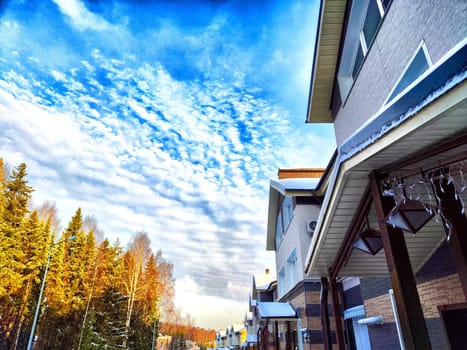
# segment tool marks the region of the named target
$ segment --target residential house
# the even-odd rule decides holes
[[[337,157],[327,166],[330,174],[314,234],[311,240],[305,263],[306,275],[321,279],[321,312],[324,335],[324,349],[331,349],[333,342],[340,349],[461,349],[467,342],[467,222],[464,206],[467,201],[466,179],[467,161],[467,2],[455,0],[432,1],[379,0],[321,0],[317,35],[315,43],[307,123],[333,123],[337,147]],[[327,295],[329,289],[334,319],[329,318]]]
[[[247,330],[247,343],[244,347],[258,349],[258,334],[262,325],[258,310],[258,304],[261,302],[273,302],[277,296],[277,283],[275,274],[271,273],[270,269],[266,268],[264,273],[258,273],[253,275],[252,282],[252,291],[249,300],[249,312],[252,317],[245,322]]]
[[[320,320],[320,280],[306,276],[304,272],[304,268],[307,251],[313,237],[319,214],[324,193],[320,190],[328,180],[328,175],[323,169],[305,168],[298,168],[294,169],[278,169],[278,179],[270,181],[267,235],[267,249],[274,251],[277,275],[277,289],[278,293],[276,301],[280,303],[290,303],[297,314],[297,321],[282,325],[281,333],[288,334],[279,345],[282,349],[291,346],[292,348],[311,349],[323,344],[323,335]],[[285,330],[286,325],[292,327],[290,331]]]

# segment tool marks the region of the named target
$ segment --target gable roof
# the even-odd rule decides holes
[[[274,286],[274,284],[276,281],[276,276],[268,271],[270,270],[266,269],[265,273],[261,273],[255,274],[253,276],[253,282],[252,299],[255,300],[257,299],[257,294],[263,292],[271,291]]]

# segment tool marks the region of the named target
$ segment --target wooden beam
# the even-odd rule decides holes
[[[424,350],[431,349],[429,338],[422,310],[414,276],[410,261],[405,239],[402,230],[386,225],[386,216],[395,205],[393,197],[383,197],[380,188],[375,172],[371,172],[369,176],[375,210],[380,229],[387,263],[395,298],[405,349],[410,350]]]
[[[321,277],[321,284],[320,307],[321,323],[323,335],[323,345],[325,350],[332,350],[331,334],[329,317],[328,306],[328,290],[329,288],[328,283],[328,279],[325,277]]]
[[[462,212],[462,205],[459,199],[456,199],[456,190],[454,185],[452,182],[448,184],[448,180],[444,177],[443,178],[437,177],[433,182],[432,186],[435,192],[438,204],[444,217],[443,220],[443,226],[447,234],[450,238],[448,244],[452,258],[460,277],[465,297],[467,298],[467,219]]]
[[[341,284],[335,281],[335,279],[331,279],[330,284],[331,291],[332,297],[335,326],[337,342],[337,348],[340,350],[345,350],[344,331],[343,320],[340,299]]]

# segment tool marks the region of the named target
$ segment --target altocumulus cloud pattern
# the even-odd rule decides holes
[[[0,156],[12,165],[27,162],[30,175],[29,180],[35,191],[33,199],[38,204],[45,200],[55,201],[61,210],[62,224],[66,224],[77,207],[95,217],[109,239],[119,239],[124,245],[134,232],[147,231],[153,243],[173,265],[180,295],[188,296],[187,292],[246,305],[252,273],[272,265],[272,257],[264,251],[269,179],[274,178],[279,167],[294,166],[324,166],[334,147],[327,141],[328,131],[312,132],[304,126],[311,60],[306,54],[312,52],[313,6],[304,2],[201,1],[195,4],[183,1],[56,1],[6,2],[0,8]],[[198,311],[185,305],[190,314]],[[241,306],[240,317],[247,307]]]

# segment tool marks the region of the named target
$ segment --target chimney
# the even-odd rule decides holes
[[[325,168],[283,168],[278,170],[278,179],[297,178],[321,178],[325,172]]]
[[[265,270],[265,274],[269,274],[270,270],[269,272],[269,268],[266,268]]]

